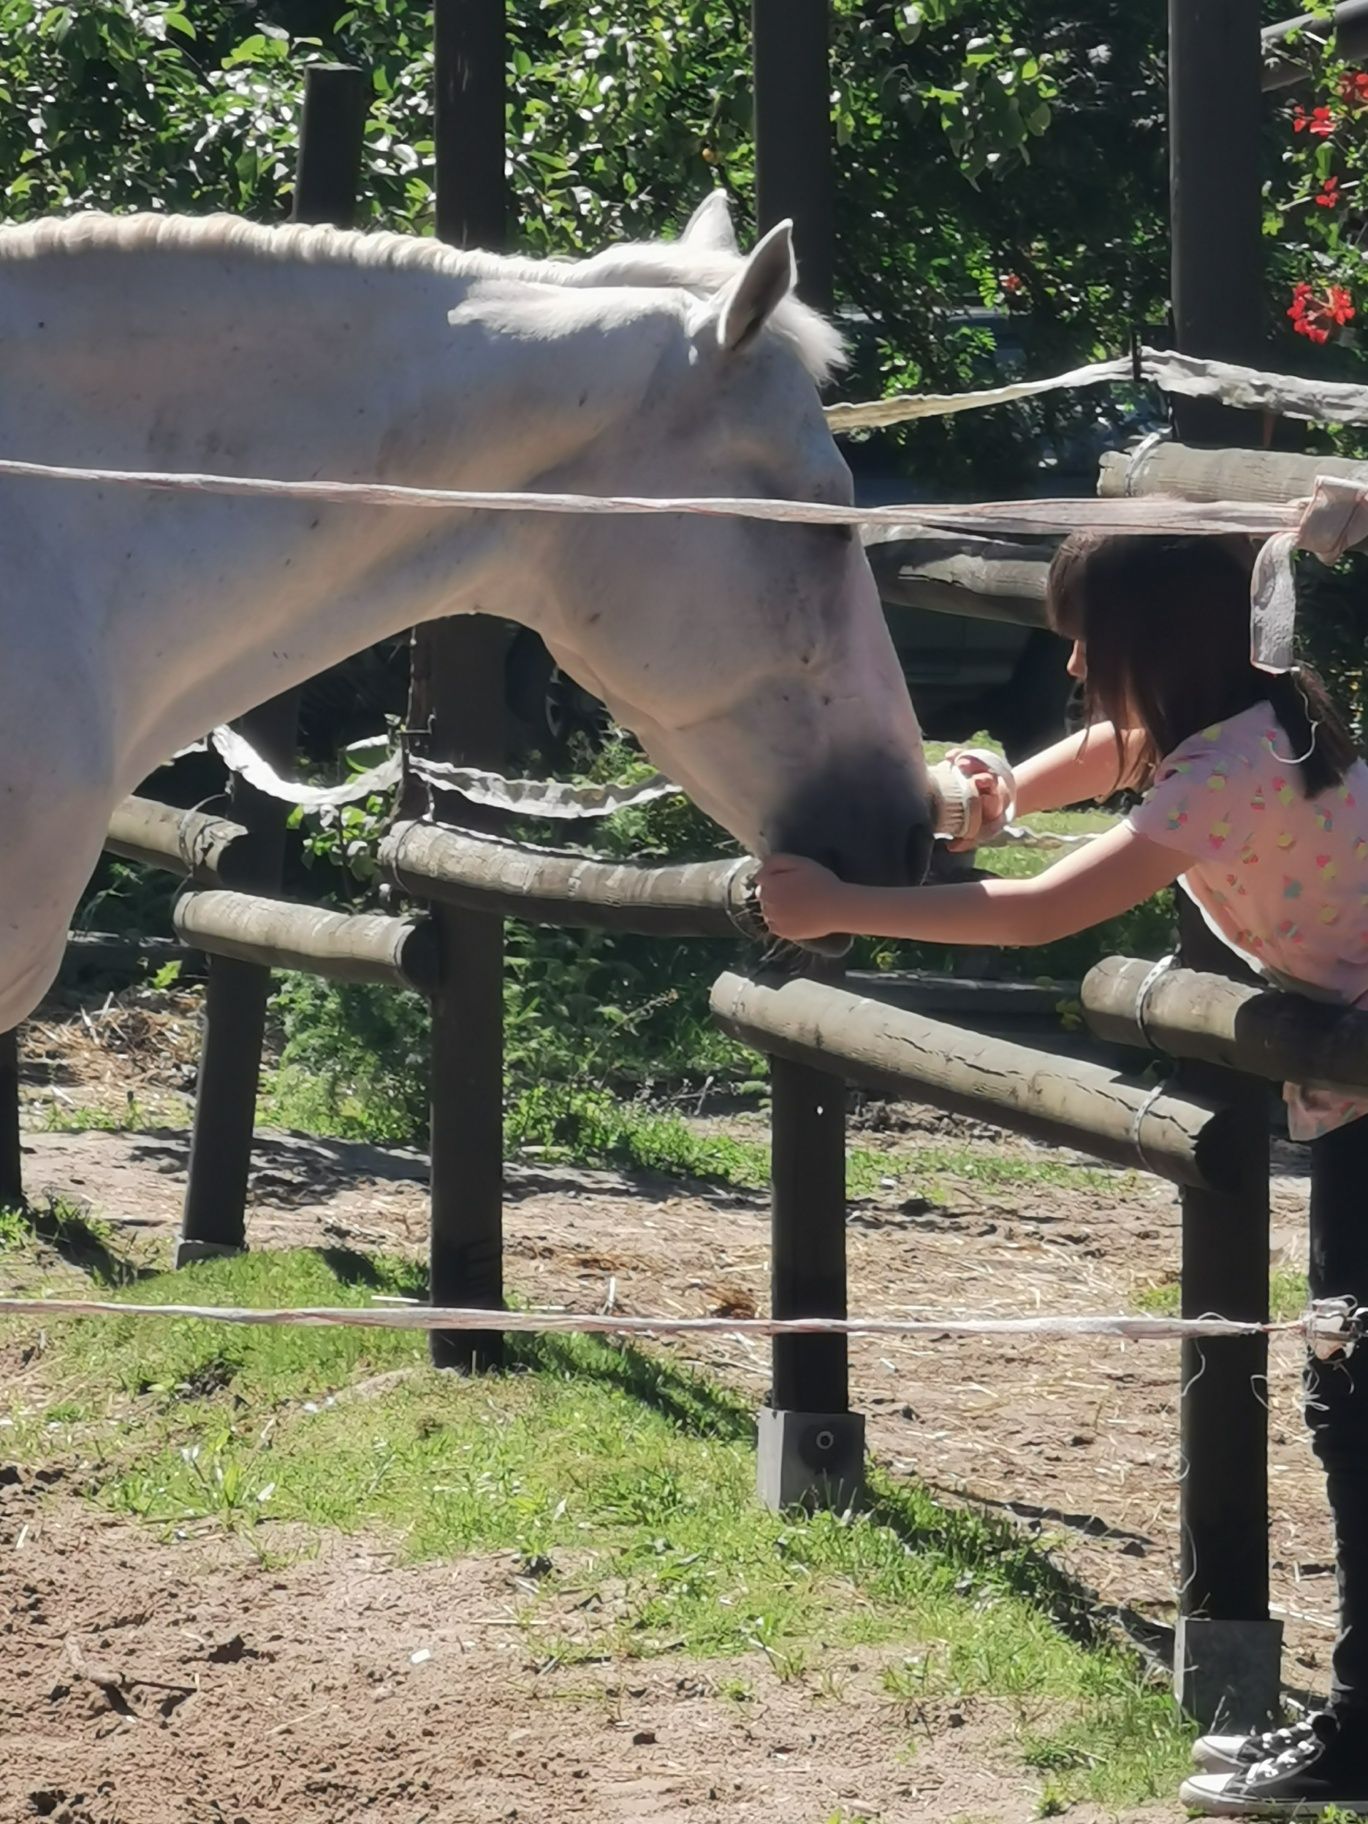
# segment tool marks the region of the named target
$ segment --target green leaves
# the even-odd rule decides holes
[[[1012,311],[1025,358],[1037,368],[1122,342],[1129,324],[1162,315],[1165,293],[1162,20],[1154,8],[1118,8],[1109,0],[1071,0],[1062,14],[1027,0],[832,0],[832,108],[840,198],[839,293],[859,314],[852,394],[895,385],[955,387],[981,372],[979,345],[954,332],[964,308]],[[0,0],[0,214],[14,220],[75,207],[233,212],[279,221],[288,203],[304,65],[316,57],[353,62],[372,76],[361,221],[422,233],[433,229],[431,10],[404,0],[312,0],[308,7],[252,0],[81,0],[81,5]],[[678,228],[704,192],[720,184],[734,197],[742,230],[753,207],[752,76],[745,0],[548,0],[509,9],[508,159],[514,218],[521,247],[536,254],[572,255]],[[1043,431],[1096,413],[1059,400],[971,422],[915,427],[885,442],[948,482],[1019,486]],[[279,22],[307,17],[312,37],[290,36]]]
[[[925,21],[922,6],[915,4],[894,6],[894,27],[902,44],[911,45],[920,37]]]
[[[921,91],[921,99],[937,108],[941,129],[965,176],[973,184],[988,171],[999,178],[1027,159],[1026,139],[1044,134],[1053,119],[1050,104],[1059,91],[1051,73],[1053,60],[1048,53],[1039,55],[1013,42],[1010,31],[993,36],[981,35],[965,39],[958,53],[958,80],[950,87],[927,84]]]

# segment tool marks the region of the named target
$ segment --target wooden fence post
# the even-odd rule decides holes
[[[495,916],[435,906],[443,954],[443,983],[433,1002],[431,1060],[431,1209],[429,1297],[434,1304],[502,1308],[503,923]],[[506,0],[437,0],[434,8],[436,197],[438,236],[455,244],[499,251],[507,237],[506,130]],[[502,622],[470,614],[415,629],[408,739],[432,758],[497,770],[505,760],[504,672],[508,634]],[[502,1332],[432,1332],[429,1349],[435,1365],[471,1371],[500,1366],[505,1348]],[[472,806],[460,813],[468,828],[489,828]]]
[[[270,976],[265,967],[224,957],[209,958],[204,1026],[181,1236],[175,1256],[177,1267],[213,1255],[236,1252],[245,1245],[245,1208]],[[354,217],[370,83],[364,71],[320,64],[307,70],[292,220],[347,226]],[[261,846],[251,886],[263,894],[279,888],[285,850],[286,806],[252,788],[239,776],[230,787],[233,817],[259,837]],[[291,689],[252,711],[237,726],[275,767],[288,771],[294,762],[300,692]]]
[[[0,1207],[19,1208],[24,1202],[19,1116],[19,1066],[18,1031],[12,1030],[0,1035]]]
[[[1180,1617],[1175,1644],[1175,1690],[1184,1706],[1203,1726],[1254,1727],[1277,1711],[1281,1684],[1281,1627],[1268,1613],[1267,1342],[1263,1339],[1232,1339],[1183,1347]],[[1262,78],[1259,0],[1169,0],[1171,213],[1174,320],[1178,347],[1185,352],[1260,365],[1263,272],[1259,154]],[[1190,1063],[1180,1076],[1193,1092],[1219,1095],[1244,1114],[1249,1165],[1245,1188],[1234,1198],[1190,1189],[1183,1192],[1182,1311],[1258,1320],[1267,1317],[1269,1243],[1267,1087],[1241,1076]],[[1255,421],[1204,401],[1175,403],[1178,432],[1186,442],[1250,442]],[[1180,927],[1182,961],[1187,967],[1230,972],[1232,959],[1191,904],[1184,904]]]
[[[1185,353],[1259,366],[1263,343],[1263,254],[1260,152],[1262,58],[1258,0],[1169,0],[1170,196],[1173,319],[1177,347]],[[1257,419],[1212,402],[1174,397],[1174,414],[1184,442],[1246,444],[1256,440]]]
[[[1175,1643],[1175,1690],[1182,1704],[1204,1726],[1254,1727],[1277,1715],[1281,1685],[1282,1624],[1269,1617],[1267,1337],[1251,1337],[1182,1344],[1180,1613]],[[1268,1086],[1263,1080],[1189,1060],[1177,1071],[1181,1089],[1236,1110],[1242,1131],[1239,1153],[1249,1163],[1238,1195],[1184,1187],[1182,1194],[1181,1315],[1189,1319],[1211,1314],[1260,1322],[1268,1316],[1270,1239]],[[1190,902],[1180,910],[1181,959],[1187,968],[1230,974],[1231,959]]]
[[[752,0],[754,96],[758,224],[762,233],[784,218],[793,219],[800,295],[815,308],[828,312],[832,306],[835,220],[829,61],[829,0]],[[845,1083],[802,1064],[771,1057],[772,1123],[772,1308],[775,1316],[846,1315],[845,1200]],[[778,1509],[801,1502],[847,1504],[863,1480],[863,1416],[848,1413],[848,1339],[789,1337],[773,1340],[770,1403],[759,1413],[758,1489],[763,1504]]]
[[[758,221],[762,232],[785,218],[793,219],[800,295],[817,310],[830,312],[834,291],[835,202],[829,64],[829,0],[752,0],[754,103]]]
[[[848,1316],[845,1214],[845,1081],[801,1063],[770,1057],[772,1108],[771,1310],[774,1317]],[[769,1401],[758,1414],[757,1486],[761,1503],[777,1512],[796,1505],[846,1507],[858,1496],[864,1480],[864,1417],[848,1410],[848,1338],[841,1336],[776,1337],[771,1345],[772,1379]]]

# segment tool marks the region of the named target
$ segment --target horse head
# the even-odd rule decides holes
[[[542,545],[540,573],[548,598],[536,624],[563,668],[596,694],[697,803],[753,853],[789,850],[820,859],[846,878],[868,884],[918,883],[925,876],[932,845],[932,806],[919,729],[862,545],[848,526],[683,517],[567,517],[528,534]],[[631,406],[536,485],[583,492],[778,498],[848,505],[852,479],[825,423],[817,388],[840,357],[835,332],[794,297],[796,271],[789,223],[773,229],[746,260],[738,254],[724,203],[711,199],[678,242],[619,248],[566,272],[560,283],[589,297],[611,290],[652,334],[643,380],[627,389]]]

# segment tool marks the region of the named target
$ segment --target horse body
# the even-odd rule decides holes
[[[369,644],[434,616],[483,610],[536,628],[564,668],[597,693],[701,806],[751,849],[800,848],[865,881],[920,878],[929,848],[929,798],[918,733],[861,547],[845,532],[742,521],[417,511],[149,492],[59,482],[2,480],[0,497],[0,1031],[32,1010],[59,963],[68,919],[97,857],[112,806],[175,748]],[[783,232],[742,262],[714,205],[679,243],[613,252],[579,265],[459,254],[431,243],[300,228],[265,230],[221,219],[83,217],[0,232],[0,451],[44,463],[512,490],[849,498],[849,477],[823,422],[813,378],[832,353],[827,329],[791,300],[792,254]]]

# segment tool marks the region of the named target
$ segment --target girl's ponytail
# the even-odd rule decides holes
[[[1304,665],[1288,673],[1276,674],[1267,679],[1267,698],[1299,764],[1305,795],[1311,799],[1341,781],[1358,756],[1351,736],[1317,673]]]

